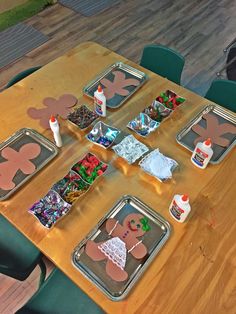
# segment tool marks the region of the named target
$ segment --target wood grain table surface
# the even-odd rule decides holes
[[[179,169],[174,172],[173,179],[165,183],[161,183],[143,172],[137,164],[129,165],[112,151],[94,145],[84,138],[84,133],[69,125],[67,121],[60,120],[62,134],[64,145],[60,150],[59,155],[6,201],[1,202],[0,212],[42,251],[62,271],[108,313],[235,313],[236,303],[236,232],[235,167],[236,161],[234,148],[219,165],[210,165],[205,171],[194,167],[190,160],[191,153],[177,143],[175,139],[177,132],[206,105],[209,101],[149,71],[96,43],[85,42],[0,94],[0,130],[0,143],[19,129],[25,127],[33,128],[49,139],[54,140],[51,131],[42,129],[38,120],[31,119],[27,114],[27,108],[32,107],[43,108],[42,100],[48,96],[57,98],[64,93],[71,93],[78,97],[80,104],[86,103],[92,109],[93,101],[82,94],[82,88],[106,67],[118,61],[122,61],[149,74],[149,79],[121,108],[114,110],[108,109],[107,117],[103,120],[131,134],[135,134],[126,128],[127,123],[148,105],[160,92],[171,89],[187,99],[183,105],[176,109],[170,118],[162,123],[158,130],[146,138],[139,139],[153,149],[158,147],[161,152],[175,159],[179,164]],[[171,236],[165,245],[124,300],[117,302],[111,301],[93,284],[86,279],[71,263],[71,255],[74,248],[87,234],[113,205],[125,194],[136,196],[167,219],[172,226]],[[95,153],[98,157],[112,166],[112,171],[95,182],[89,192],[79,199],[68,214],[49,230],[44,228],[28,211],[32,204],[45,195],[53,184],[66,174],[70,167],[88,151]],[[180,224],[170,217],[168,208],[174,194],[189,194],[192,210],[186,223]]]

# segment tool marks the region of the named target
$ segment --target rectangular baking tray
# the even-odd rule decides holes
[[[112,73],[113,71],[118,70],[126,74],[126,78],[134,78],[136,79],[141,83],[137,86],[129,86],[124,88],[130,92],[130,94],[126,96],[122,96],[117,94],[106,102],[107,107],[112,108],[118,108],[129,98],[143,85],[148,78],[148,75],[128,65],[121,62],[116,62],[118,63],[113,64],[106,69],[105,71],[101,73],[87,85],[83,88],[83,93],[89,97],[92,98],[94,97],[94,92],[96,91],[101,79],[106,78],[112,81],[113,81],[113,77],[114,77]]]
[[[171,228],[168,222],[161,216],[137,198],[133,196],[128,195],[122,197],[115,205],[101,220],[87,236],[75,249],[72,255],[72,261],[75,267],[86,277],[92,282],[109,298],[114,301],[118,301],[124,299],[147,267],[163,246],[170,236]],[[109,239],[105,226],[107,219],[114,218],[121,223],[126,216],[131,213],[138,213],[143,215],[148,218],[151,229],[142,237],[143,243],[147,248],[148,254],[141,259],[135,259],[132,255],[127,253],[127,258],[125,270],[129,275],[127,281],[119,282],[115,281],[108,276],[105,271],[106,261],[94,262],[85,252],[85,246],[88,239],[96,242],[100,242]]]
[[[207,113],[211,112],[212,114],[216,115],[220,124],[226,122],[231,123],[236,126],[236,115],[230,112],[219,106],[215,105],[208,105],[191,120],[181,131],[177,134],[176,139],[179,144],[186,148],[193,153],[194,147],[195,149],[194,140],[199,136],[191,129],[193,125],[198,124],[206,128],[206,123],[202,116]],[[229,152],[236,144],[236,135],[228,133],[223,136],[230,140],[230,145],[226,148],[220,146],[213,143],[213,149],[214,153],[210,161],[211,164],[217,164],[221,162]]]
[[[22,128],[11,136],[7,140],[0,144],[0,163],[7,161],[1,156],[2,150],[7,147],[10,147],[18,151],[22,145],[29,143],[35,143],[39,144],[41,148],[41,152],[39,156],[34,159],[29,160],[34,164],[36,168],[32,174],[28,175],[25,174],[19,170],[17,172],[13,179],[15,186],[12,190],[4,190],[0,188],[0,200],[5,200],[17,190],[26,182],[48,163],[58,154],[58,150],[56,146],[51,142],[43,136],[36,131],[32,129],[28,128]]]

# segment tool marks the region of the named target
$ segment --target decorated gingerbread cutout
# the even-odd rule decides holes
[[[70,108],[74,106],[77,102],[77,98],[74,96],[69,94],[65,94],[61,96],[60,96],[58,100],[54,98],[50,97],[48,97],[43,100],[43,104],[45,105],[45,108],[40,109],[34,108],[33,107],[29,108],[27,112],[30,117],[37,120],[40,120],[40,124],[43,128],[48,129],[50,128],[49,121],[49,120],[52,115],[56,117],[59,115],[60,116],[65,119],[66,119],[68,115],[70,112]]]
[[[36,168],[34,164],[29,160],[36,158],[41,153],[41,148],[39,144],[33,143],[29,143],[24,145],[17,151],[10,147],[7,147],[2,150],[1,156],[7,160],[0,163],[0,188],[4,190],[12,190],[15,186],[13,180],[18,170],[22,171],[25,174],[30,174],[34,172]]]
[[[113,218],[108,219],[106,223],[106,230],[110,238],[104,242],[96,243],[94,241],[88,240],[86,244],[85,251],[90,258],[95,261],[107,260],[106,265],[106,273],[114,280],[119,282],[124,281],[128,278],[128,274],[125,270],[126,260],[129,253],[137,259],[143,258],[147,253],[147,249],[143,243],[138,238],[142,237],[145,233],[151,229],[148,223],[148,219],[142,215],[137,213],[132,213],[125,217],[122,226],[119,221]]]
[[[116,94],[123,96],[127,96],[130,92],[124,87],[133,86],[137,86],[141,83],[136,79],[132,78],[126,78],[124,73],[120,71],[113,71],[114,78],[112,82],[106,78],[101,79],[100,82],[104,87],[104,93],[106,97],[108,100],[114,97],[115,93]]]
[[[228,134],[226,133],[236,134],[236,127],[233,125],[229,123],[225,123],[219,124],[217,117],[209,113],[203,115],[203,119],[207,120],[206,121],[206,128],[203,127],[198,124],[192,126],[192,130],[200,136],[194,140],[194,144],[195,146],[198,142],[206,140],[208,138],[210,138],[212,142],[213,143],[223,147],[226,147],[230,145],[230,141],[222,136],[223,135]]]

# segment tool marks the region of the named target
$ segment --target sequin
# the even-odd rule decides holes
[[[138,134],[144,137],[148,136],[149,134],[157,129],[160,123],[157,122],[151,119],[148,115],[144,113],[140,113],[137,117],[129,122],[127,126],[129,128],[136,132]]]
[[[68,115],[67,119],[74,124],[80,128],[80,129],[84,129],[88,127],[92,122],[98,118],[98,116],[95,112],[90,110],[86,105],[83,105],[76,109]]]
[[[52,190],[50,190],[46,195],[46,196],[41,199],[32,206],[29,210],[30,214],[31,213],[38,218],[38,219],[45,227],[50,228],[55,224],[57,220],[67,213],[70,209],[71,205],[64,201],[59,195],[59,194]]]
[[[100,121],[98,122],[97,122],[91,131],[87,136],[87,139],[94,143],[106,148],[110,147],[113,143],[115,139],[120,132],[119,130],[104,123]]]

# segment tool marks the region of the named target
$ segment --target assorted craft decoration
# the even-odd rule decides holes
[[[110,147],[113,143],[115,139],[120,132],[121,131],[116,128],[112,127],[100,121],[95,124],[95,125],[88,135],[86,136],[88,140],[105,148],[106,148]]]
[[[144,113],[146,114],[153,120],[160,123],[163,119],[167,117],[171,114],[173,110],[166,107],[165,106],[165,105],[161,103],[156,100],[154,100],[152,104],[143,110]]]
[[[151,229],[147,218],[139,213],[131,213],[124,218],[123,225],[117,220],[113,218],[109,218],[106,223],[106,228],[109,238],[105,241],[98,243],[91,240],[87,241],[85,249],[86,254],[93,260],[96,261],[106,260],[106,272],[109,277],[115,281],[120,282],[124,281],[128,279],[128,274],[125,269],[127,258],[127,254],[131,254],[135,259],[142,259],[147,253],[147,249],[140,238]]]
[[[159,149],[156,149],[150,153],[143,158],[139,163],[140,167],[147,173],[153,176],[162,182],[168,179],[172,178],[172,173],[176,168],[179,164],[174,160],[160,153]]]
[[[132,135],[128,135],[118,144],[112,147],[116,154],[126,160],[129,164],[133,163],[147,152],[149,151],[149,148],[145,145],[139,141]]]
[[[44,197],[39,201],[34,204],[29,210],[29,212],[33,214],[40,222],[43,225],[47,228],[51,228],[56,222],[70,210],[71,206],[70,204],[69,204],[61,198],[59,194],[52,190],[50,190],[45,197]]]
[[[74,164],[66,176],[53,185],[48,194],[39,201],[34,204],[29,210],[45,227],[50,228],[63,216],[68,212],[72,205],[77,201],[79,197],[86,193],[89,189],[91,185],[97,177],[102,175],[107,169],[108,165],[102,162],[94,155],[88,152],[83,159],[79,160],[76,164]]]
[[[139,115],[131,121],[128,123],[127,127],[131,129],[137,133],[138,134],[144,137],[148,136],[149,134],[157,129],[160,123],[157,122],[151,119],[147,114],[143,113],[139,113]]]
[[[95,121],[98,117],[98,115],[93,111],[89,109],[86,105],[83,105],[78,108],[77,108],[72,112],[70,112],[67,118],[69,121],[78,127],[82,130],[85,129],[91,125],[93,121]]]
[[[83,180],[90,184],[92,184],[96,178],[104,174],[104,173],[107,169],[108,165],[102,162],[94,155],[90,153],[87,153],[85,157],[77,162],[72,168],[72,170],[73,170],[79,174]]]
[[[72,204],[83,194],[89,189],[90,185],[83,180],[80,176],[80,175],[73,171],[71,169],[66,176],[55,184],[52,188],[55,191],[67,202],[70,204]]]
[[[174,92],[170,90],[165,91],[167,92],[163,92],[155,99],[159,102],[165,105],[165,107],[169,108],[173,110],[185,101],[185,98],[179,96]]]
[[[162,92],[153,102],[151,105],[146,108],[145,108],[143,112],[147,114],[150,118],[158,122],[160,122],[164,119],[168,117],[176,108],[177,107],[182,104],[185,100],[184,98],[176,95],[177,94],[172,91],[168,90],[166,92]]]
[[[55,117],[59,116],[65,119],[66,119],[68,115],[70,112],[70,108],[74,106],[77,102],[77,98],[74,96],[69,94],[65,94],[61,96],[60,96],[58,100],[54,98],[50,97],[44,98],[43,103],[45,107],[40,109],[32,107],[27,110],[28,115],[33,119],[39,120],[40,124],[43,128],[48,129],[50,128],[49,121],[51,116],[55,116]]]

